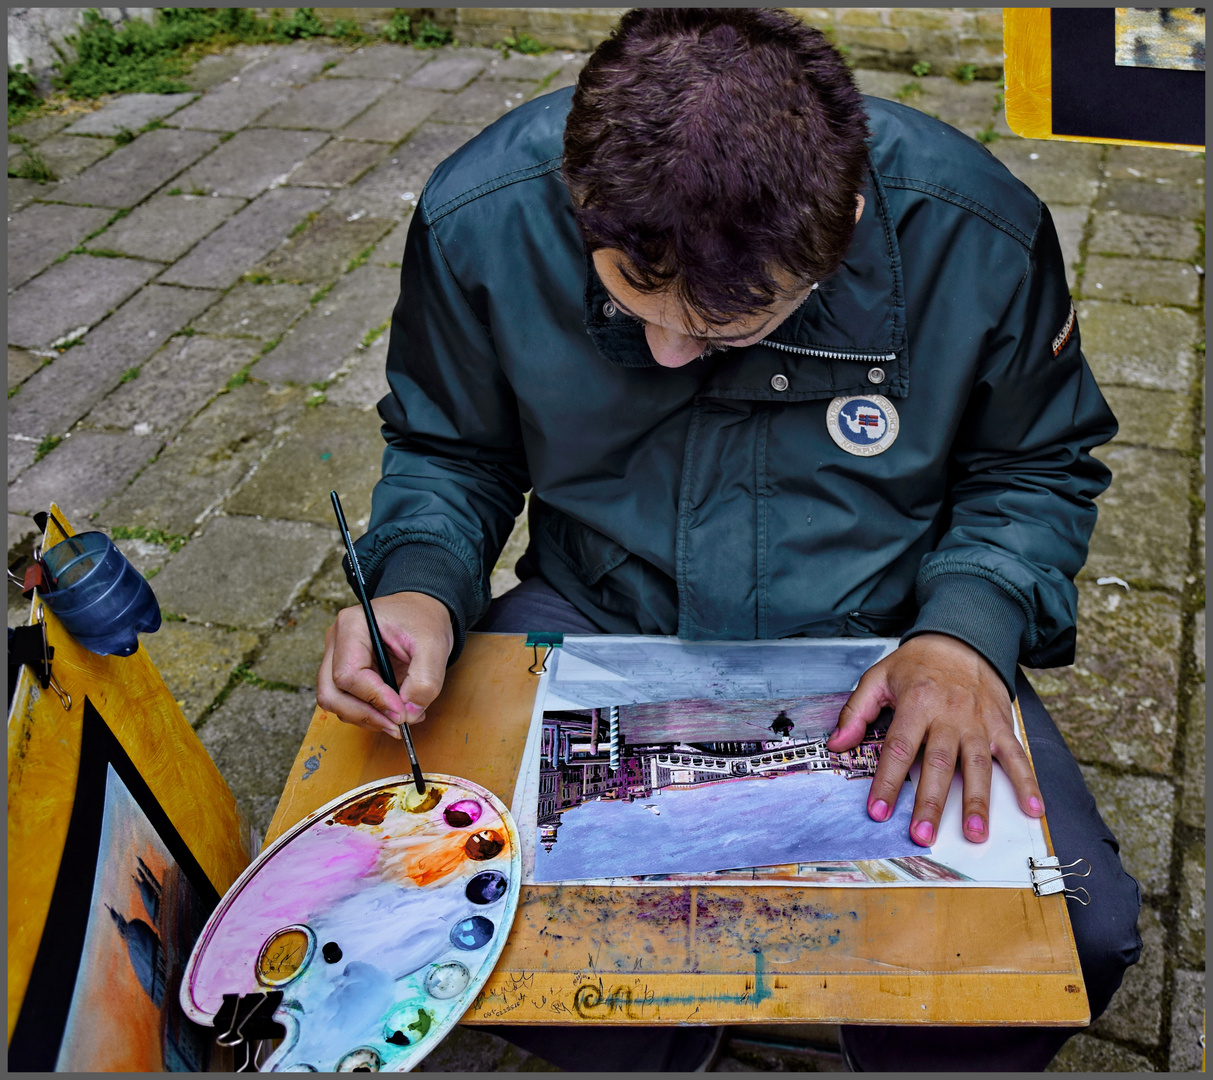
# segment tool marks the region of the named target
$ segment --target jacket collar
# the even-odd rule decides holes
[[[900,252],[880,177],[870,166],[862,190],[866,206],[841,269],[809,295],[808,299],[764,341],[743,349],[730,350],[707,362],[709,382],[704,391],[725,397],[764,398],[787,401],[851,393],[876,392],[902,398],[908,393],[908,354]],[[585,327],[604,359],[623,367],[655,367],[641,326],[622,314],[606,315],[608,297],[586,253]],[[793,384],[786,392],[771,393],[770,381],[775,372],[788,372]],[[867,376],[874,366],[885,371],[884,381],[875,386]]]

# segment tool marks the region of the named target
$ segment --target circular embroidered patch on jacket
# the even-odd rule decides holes
[[[859,456],[872,456],[882,453],[892,445],[899,431],[899,420],[897,412],[889,400],[879,395],[834,398],[827,409],[827,427],[834,442],[846,452]]]

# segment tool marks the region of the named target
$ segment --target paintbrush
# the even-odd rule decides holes
[[[353,572],[357,594],[365,615],[377,666],[383,680],[398,692],[399,688],[375,617],[361,572],[337,491],[331,491],[331,499],[341,534]],[[408,724],[402,722],[400,729],[411,763],[414,780],[418,793],[424,793],[426,789]]]

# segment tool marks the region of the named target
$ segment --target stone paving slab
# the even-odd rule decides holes
[[[54,197],[53,193],[57,190],[58,185],[53,183],[44,183],[10,177],[7,181],[7,210],[10,215],[27,206],[36,199],[49,199]]]
[[[309,84],[298,90],[288,99],[261,117],[258,122],[260,127],[321,130],[332,132],[344,126],[369,107],[396,84],[390,79],[322,79]]]
[[[331,282],[346,270],[350,261],[375,244],[395,223],[389,219],[366,217],[351,221],[340,215],[322,212],[300,233],[274,251],[250,272],[288,282]]]
[[[218,145],[219,137],[215,133],[165,128],[148,132],[86,170],[73,181],[59,186],[54,196],[57,201],[130,209]]]
[[[1120,843],[1122,865],[1139,883],[1144,895],[1162,895],[1168,892],[1174,821],[1174,792],[1170,781],[1136,776],[1114,776],[1094,767],[1080,766],[1085,782],[1096,800],[1101,816]]]
[[[35,150],[58,180],[65,181],[72,179],[113,151],[117,144],[112,138],[88,138],[64,134],[51,138],[37,146]],[[13,170],[20,170],[21,160],[11,162]]]
[[[1183,1072],[1200,1072],[1204,1063],[1204,1048],[1206,977],[1204,971],[1177,971],[1173,978],[1170,1052],[1169,1057],[1170,1071]]]
[[[1177,393],[1108,385],[1101,388],[1102,392],[1118,421],[1120,426],[1116,440],[1118,444],[1138,445],[1171,450],[1188,451],[1194,443],[1192,404],[1190,397]]]
[[[267,341],[281,336],[291,324],[309,308],[309,299],[313,290],[308,286],[283,284],[260,285],[240,284],[227,293],[220,303],[209,309],[191,324],[197,331],[213,335],[247,337]]]
[[[99,109],[80,118],[65,129],[69,135],[115,135],[124,130],[134,133],[154,119],[164,118],[193,101],[197,95],[191,92],[165,94],[143,93],[129,93],[116,96]]]
[[[36,144],[57,134],[65,128],[72,120],[71,116],[57,113],[51,113],[37,118],[8,128],[8,135],[10,139],[20,139]]]
[[[205,91],[231,80],[252,64],[269,56],[275,48],[270,45],[248,45],[240,44],[222,52],[202,57],[181,80],[196,91]]]
[[[9,402],[8,419],[10,431],[40,440],[47,435],[64,433],[116,385],[123,372],[147,359],[178,329],[219,297],[215,292],[171,288],[153,284],[146,287],[84,338],[83,342],[32,375],[19,394]]]
[[[232,375],[254,360],[257,351],[251,343],[201,336],[175,338],[140,368],[138,377],[121,385],[90,411],[83,422],[86,427],[123,429],[141,435],[173,436],[221,390]]]
[[[990,151],[1009,168],[1014,175],[1026,184],[1050,207],[1056,204],[1090,204],[1096,195],[1101,181],[1100,162],[1104,147],[1098,145],[1052,142],[1033,140],[999,140],[989,146]]]
[[[94,240],[90,246],[166,263],[177,260],[197,243],[245,205],[244,200],[232,198],[202,197],[185,194],[177,196],[160,195],[144,202]]]
[[[407,78],[406,85],[423,89],[449,91],[461,90],[486,68],[490,60],[486,50],[459,50],[438,57]]]
[[[87,255],[73,255],[27,283],[8,298],[8,341],[16,345],[43,350],[76,328],[93,326],[150,280],[161,269],[157,264],[131,259],[102,259]]]
[[[248,268],[283,241],[293,226],[325,202],[325,193],[315,189],[278,188],[264,193],[198,244],[194,249],[161,276],[163,282],[206,288],[226,288],[234,284]]]
[[[568,62],[565,58],[568,54],[557,49],[547,53],[535,55],[512,53],[506,58],[493,58],[482,76],[486,80],[522,80],[538,83],[559,70]]]
[[[109,502],[97,519],[103,526],[141,526],[187,536],[193,533],[201,520],[237,487],[276,440],[283,438],[304,408],[305,391],[298,388],[270,388],[250,382],[218,396],[167,445],[155,463],[147,468],[132,485]]]
[[[386,331],[366,349],[358,349],[340,365],[348,370],[325,390],[327,405],[342,407],[349,407],[365,411],[374,409],[377,403],[388,391],[386,376],[386,358],[390,333]]]
[[[32,550],[33,542],[42,534],[30,517],[7,512],[7,531],[9,564],[11,565],[15,555],[19,552],[28,555]],[[10,601],[12,593],[16,590],[10,590]]]
[[[1174,597],[1158,592],[1127,591],[1116,585],[1098,586],[1087,580],[1079,583],[1079,638],[1075,663],[1069,667],[1031,670],[1030,679],[1078,760],[1135,767],[1157,773],[1170,773],[1178,729],[1176,652],[1180,639],[1180,604]]]
[[[1105,166],[1105,172],[1109,179],[1165,178],[1203,186],[1206,170],[1206,164],[1203,153],[1198,152],[1146,147],[1109,145]]]
[[[325,74],[331,78],[389,79],[398,81],[412,74],[433,58],[434,53],[392,44],[380,44],[360,48]]]
[[[325,561],[320,571],[307,587],[304,596],[304,602],[321,605],[334,611],[351,606],[358,602],[346,578],[342,565],[344,551],[343,547],[333,551]],[[347,521],[352,531],[365,529],[366,519],[350,519],[347,514]]]
[[[236,687],[229,698],[204,721],[199,733],[200,739],[232,790],[238,804],[260,836],[267,831],[299,747],[306,734],[315,705],[315,691],[285,692],[242,685]]]
[[[1184,744],[1184,765],[1179,819],[1185,824],[1197,829],[1204,829],[1206,817],[1206,698],[1205,686],[1203,682],[1193,689],[1189,705]]]
[[[534,89],[531,84],[515,81],[502,81],[486,82],[478,81],[456,94],[450,96],[430,117],[435,122],[486,126],[530,97]]]
[[[1205,942],[1205,901],[1206,859],[1204,842],[1188,844],[1183,856],[1182,875],[1178,910],[1179,918],[1179,959],[1185,966],[1196,967],[1204,963],[1206,947]]]
[[[242,70],[240,78],[243,83],[296,87],[305,83],[321,73],[326,64],[333,61],[340,62],[346,53],[338,47],[309,42],[274,48],[265,59],[253,62]]]
[[[292,91],[287,87],[261,83],[245,83],[237,79],[220,85],[209,91],[200,99],[172,117],[169,123],[174,127],[225,132],[236,132],[257,120],[260,116],[289,98]]]
[[[23,472],[33,465],[38,441],[20,436],[9,435],[7,443],[7,480],[10,485]]]
[[[8,263],[8,289],[13,290],[50,265],[58,258],[82,242],[86,236],[104,226],[110,216],[108,209],[37,204],[18,213],[8,222],[7,239]]]
[[[1146,215],[1110,211],[1097,216],[1088,249],[1093,254],[1112,254],[1191,261],[1197,258],[1201,240],[1199,232],[1193,222]]]
[[[247,660],[258,646],[259,638],[255,632],[202,626],[179,621],[164,620],[156,633],[141,636],[140,640],[190,724],[196,727],[206,714],[215,699],[228,683],[235,668]]]
[[[1119,384],[1151,389],[1190,392],[1193,376],[1196,370],[1194,344],[1202,338],[1195,316],[1167,307],[1138,306],[1087,300],[1076,305],[1083,352],[1100,384]]]
[[[184,191],[200,190],[208,194],[253,198],[270,188],[285,183],[292,172],[327,140],[327,136],[318,132],[252,129],[238,132],[212,154],[189,170],[176,184]]]
[[[390,266],[398,269],[401,264],[408,230],[411,224],[412,216],[411,211],[377,246],[371,258],[374,264]]]
[[[1164,181],[1110,180],[1096,203],[1097,209],[1114,209],[1127,213],[1191,219],[1201,218],[1204,206],[1204,194],[1201,189]]]
[[[27,379],[42,366],[43,358],[32,354],[26,350],[15,348],[9,345],[7,353],[7,365],[8,387],[10,391]]]
[[[340,133],[343,138],[393,143],[398,143],[418,127],[444,102],[448,100],[448,95],[437,91],[422,90],[411,87],[401,87],[389,91],[367,110],[343,128]]]
[[[444,125],[425,123],[384,162],[349,189],[336,196],[332,204],[333,212],[348,215],[361,211],[368,216],[399,218],[410,212],[434,168],[443,160],[478,133],[479,129],[471,125]]]
[[[357,180],[362,174],[379,162],[387,152],[385,147],[376,143],[344,140],[333,140],[324,145],[290,174],[289,183],[294,186],[345,187]]]
[[[1199,302],[1200,278],[1193,266],[1178,261],[1092,255],[1087,259],[1082,291],[1086,297],[1097,296],[1102,300],[1134,301],[1138,303],[1194,307]]]
[[[1160,1042],[1162,1022],[1161,998],[1157,991],[1163,980],[1165,945],[1165,929],[1157,911],[1148,905],[1143,905],[1138,920],[1138,929],[1144,946],[1138,963],[1127,970],[1121,986],[1104,1013],[1088,1028],[1091,1034],[1129,1040],[1154,1046]]]
[[[1077,266],[1081,258],[1081,245],[1089,215],[1089,209],[1086,205],[1077,206],[1057,205],[1049,209],[1058,238],[1066,268],[1067,280],[1072,293],[1075,292]]]
[[[326,631],[335,618],[335,612],[321,606],[304,606],[293,611],[282,626],[270,635],[268,643],[260,658],[251,666],[255,675],[268,681],[290,684],[315,691],[317,675],[324,652]]]
[[[69,518],[77,522],[85,522],[100,508],[109,496],[122,490],[163,446],[163,441],[155,438],[87,431],[74,434],[23,473],[8,487],[8,505],[11,510],[30,514],[46,509],[52,501],[57,502]]]
[[[201,535],[191,540],[157,577],[155,590],[162,607],[191,621],[251,629],[268,628],[317,571],[333,544],[333,531],[305,523],[222,516],[210,519]]]
[[[253,370],[257,377],[273,383],[291,382],[302,384],[329,379],[366,332],[389,319],[399,293],[399,274],[391,269],[367,264],[341,278],[325,299],[321,301],[289,332],[280,345],[261,360]]]
[[[1182,589],[1186,572],[1190,530],[1187,523],[1190,510],[1189,491],[1192,469],[1191,460],[1165,452],[1112,444],[1097,448],[1093,454],[1113,471],[1112,483],[1098,501],[1099,515],[1084,573],[1087,577],[1114,575],[1132,583],[1145,582],[1177,590]]]
[[[377,479],[384,446],[378,417],[355,408],[324,405],[309,409],[288,437],[261,463],[255,475],[225,504],[227,513],[239,515],[259,514],[278,520],[312,522],[328,530],[338,543],[329,492],[337,490],[350,520],[366,519],[370,510],[371,491]]]
[[[1151,1061],[1143,1056],[1117,1044],[1083,1034],[1077,1034],[1070,1038],[1046,1070],[1050,1072],[1076,1072],[1097,1074],[1119,1072],[1151,1072],[1156,1071]]]

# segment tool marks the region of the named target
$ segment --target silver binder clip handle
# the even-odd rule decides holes
[[[1037,880],[1034,876],[1033,881],[1033,891],[1036,896],[1044,896],[1062,893],[1066,891],[1064,882],[1060,876],[1055,876],[1044,880]]]

